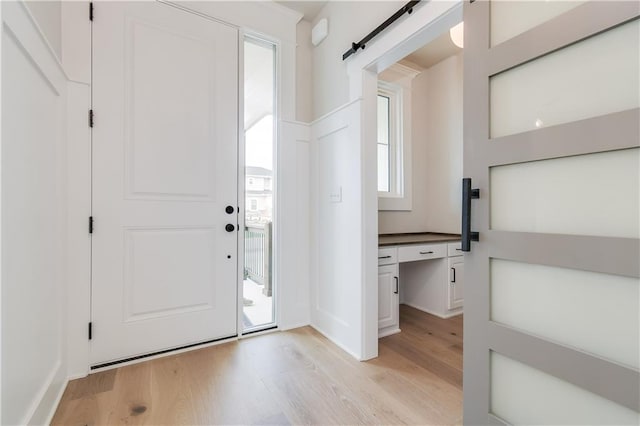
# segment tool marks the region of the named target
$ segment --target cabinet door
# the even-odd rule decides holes
[[[398,325],[399,301],[399,288],[397,269],[397,264],[378,267],[378,328],[381,329]]]
[[[463,306],[464,292],[464,257],[460,256],[449,259],[450,271],[450,276],[448,290],[448,309],[450,310],[462,307]]]

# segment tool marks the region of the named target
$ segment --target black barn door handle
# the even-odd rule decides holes
[[[471,252],[471,241],[479,241],[479,236],[478,232],[471,232],[471,200],[480,198],[479,189],[472,189],[471,184],[471,178],[463,178],[462,183],[462,225],[461,248],[463,252]]]

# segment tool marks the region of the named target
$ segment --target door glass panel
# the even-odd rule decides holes
[[[490,78],[490,137],[494,138],[639,107],[640,103],[640,48],[639,43],[640,21],[636,20],[494,76]]]
[[[640,331],[639,318],[640,279],[634,278],[496,259],[491,259],[491,320],[511,326],[541,337],[577,348],[638,369],[640,356],[639,341]]]
[[[516,36],[572,9],[586,2],[584,1],[506,1],[492,1],[491,4],[490,34],[492,47]]]
[[[274,183],[275,122],[275,48],[273,44],[252,38],[244,38],[244,118],[245,140],[245,201],[243,311],[242,317],[243,331],[253,331],[269,327],[275,324],[274,307],[273,241]]]
[[[490,207],[491,227],[495,230],[601,236],[640,238],[639,222],[640,188],[640,148],[615,151],[494,167],[490,168],[491,201]]]
[[[594,425],[598,424],[619,425],[637,425],[640,419],[640,415],[636,412],[576,386],[495,352],[491,352],[490,395],[491,413],[511,424],[532,425]]]

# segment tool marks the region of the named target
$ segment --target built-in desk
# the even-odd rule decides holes
[[[447,318],[462,313],[463,297],[463,259],[460,247],[460,236],[453,234],[429,233],[389,234],[379,236],[378,265],[378,296],[379,338],[399,332],[399,304],[403,303],[442,318]]]

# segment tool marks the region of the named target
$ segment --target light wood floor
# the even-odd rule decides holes
[[[462,419],[462,316],[443,320],[403,305],[401,309],[401,333],[380,340],[378,359],[359,363],[310,327],[264,335],[98,373],[70,382],[52,423],[56,425],[135,424],[375,424],[460,424]]]

